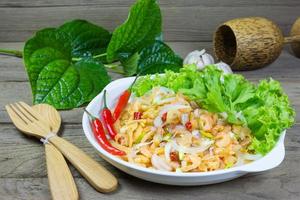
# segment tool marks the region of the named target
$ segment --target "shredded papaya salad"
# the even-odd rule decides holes
[[[243,76],[235,74],[224,74],[212,65],[200,71],[193,65],[187,65],[178,72],[167,71],[162,75],[149,75],[141,77],[130,88],[130,92],[127,96],[126,101],[130,98],[128,102],[119,102],[115,109],[118,114],[113,126],[116,134],[111,141],[111,146],[123,152],[120,158],[130,163],[149,168],[166,171],[185,172],[204,172],[230,168],[248,163],[260,158],[269,152],[275,145],[282,132],[294,123],[295,112],[291,107],[287,96],[283,91],[279,82],[272,79],[261,81],[256,85],[246,80]]]

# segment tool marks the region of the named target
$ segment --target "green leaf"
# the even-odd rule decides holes
[[[140,57],[138,65],[138,72],[142,71],[142,74],[146,74],[161,73],[165,72],[165,70],[169,70],[177,72],[179,71],[183,64],[183,62],[182,58],[175,54],[171,48],[167,45],[164,43],[160,41],[156,41],[153,45],[148,46],[148,47],[143,49],[140,53]]]
[[[164,70],[169,70],[177,72],[179,71],[183,64],[183,60],[173,52],[171,48],[164,43],[160,41],[155,41],[153,44],[144,48],[138,53],[134,54],[127,59],[124,59],[125,55],[121,61],[126,75],[130,76],[135,74],[141,72],[141,74],[147,74],[162,73],[166,71]]]
[[[123,24],[114,30],[112,37],[107,50],[107,59],[109,63],[119,58],[119,54],[122,53],[133,54],[140,51],[144,47],[149,45],[153,43],[155,39],[161,32],[161,16],[160,9],[158,5],[155,0],[138,0],[131,8],[129,13],[128,18]]]
[[[138,69],[138,65],[140,57],[139,53],[137,52],[135,53],[131,56],[128,59],[128,57],[124,55],[121,59],[121,63],[122,65],[126,76],[131,76],[137,73]]]
[[[75,21],[68,22],[59,27],[59,31],[66,33],[71,38],[72,57],[75,58],[90,57],[101,54],[106,53],[106,50],[111,38],[111,34],[103,28],[90,23],[84,20],[73,20]],[[106,57],[104,56],[96,59],[102,62],[106,62]]]
[[[84,20],[75,20],[64,24],[58,28],[60,32],[61,31],[67,34],[71,38],[72,56],[73,58],[92,57],[101,54],[105,53],[109,42],[111,38],[111,34],[103,28],[90,23]],[[96,59],[105,63],[107,57],[103,56]]]
[[[35,36],[26,42],[24,49],[24,59],[25,65],[29,78],[32,90],[34,103],[48,103],[59,109],[68,109],[77,107],[89,101],[103,89],[110,79],[104,67],[101,63],[89,58],[85,54],[94,54],[104,49],[109,41],[110,36],[107,31],[88,22],[81,20],[75,20],[65,24],[57,29],[53,28],[48,28],[37,32]],[[81,58],[79,62],[72,62],[73,56]]]

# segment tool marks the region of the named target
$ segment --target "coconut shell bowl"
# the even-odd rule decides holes
[[[230,65],[233,70],[251,70],[261,68],[271,63],[277,59],[281,52],[285,43],[290,43],[295,56],[300,57],[300,18],[297,19],[292,27],[291,32],[289,37],[284,37],[282,31],[275,23],[268,19],[260,17],[249,17],[247,18],[239,18],[227,21],[219,26],[214,34],[213,43],[215,56],[220,60]]]

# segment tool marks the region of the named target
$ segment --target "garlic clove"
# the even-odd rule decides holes
[[[203,62],[198,59],[200,58],[197,56],[191,55],[186,62],[188,62],[185,64],[198,64],[199,61],[201,62]]]
[[[233,72],[231,69],[229,65],[221,61],[221,62],[215,64],[216,67],[224,72],[224,74],[232,74]]]
[[[210,65],[215,63],[213,56],[207,53],[205,49],[201,49],[203,50],[195,50],[189,53],[184,60],[183,64],[195,64],[199,70],[201,70],[205,68],[205,66]],[[221,61],[221,62],[215,64],[216,67],[224,72],[224,74],[229,74],[233,73],[229,65]]]
[[[200,70],[204,68],[205,67],[202,57],[202,55],[197,62],[193,64],[196,64],[197,68]]]
[[[202,58],[204,66],[212,64],[214,64],[214,60],[212,56],[210,54],[206,53],[203,55],[202,54]]]
[[[204,49],[200,50],[195,50],[189,53],[184,60],[183,64],[196,64],[196,65],[199,70],[203,69],[206,65],[214,64],[214,60],[212,56],[210,54],[206,53],[206,50]]]
[[[200,56],[205,54],[206,52],[206,50],[204,49],[200,50],[202,51],[196,50],[195,50],[189,53],[188,55],[200,57]]]
[[[193,51],[197,53],[198,53],[199,57],[201,55],[203,55],[207,52],[205,51],[207,50],[203,49],[199,51],[197,50]]]
[[[194,51],[190,52],[185,58],[183,62],[185,64],[196,64],[198,62],[200,55],[204,54],[197,50]]]

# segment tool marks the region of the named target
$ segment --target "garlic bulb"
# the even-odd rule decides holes
[[[230,66],[225,63],[221,61],[221,62],[215,64],[216,67],[224,72],[224,74],[232,74],[233,73],[230,67]]]
[[[183,62],[183,64],[195,64],[199,70],[201,70],[205,68],[205,66],[213,64],[219,69],[223,71],[225,75],[226,74],[231,74],[233,73],[229,65],[221,61],[221,62],[215,64],[214,62],[214,58],[209,54],[205,52],[207,51],[204,49],[200,50],[202,51],[196,50],[195,50],[189,53],[186,57]]]
[[[205,49],[201,50],[202,51],[197,50],[190,52],[186,57],[183,62],[185,64],[196,64],[196,65],[200,70],[204,68],[207,65],[214,64],[214,60],[212,56],[210,54],[206,53],[206,51]]]

